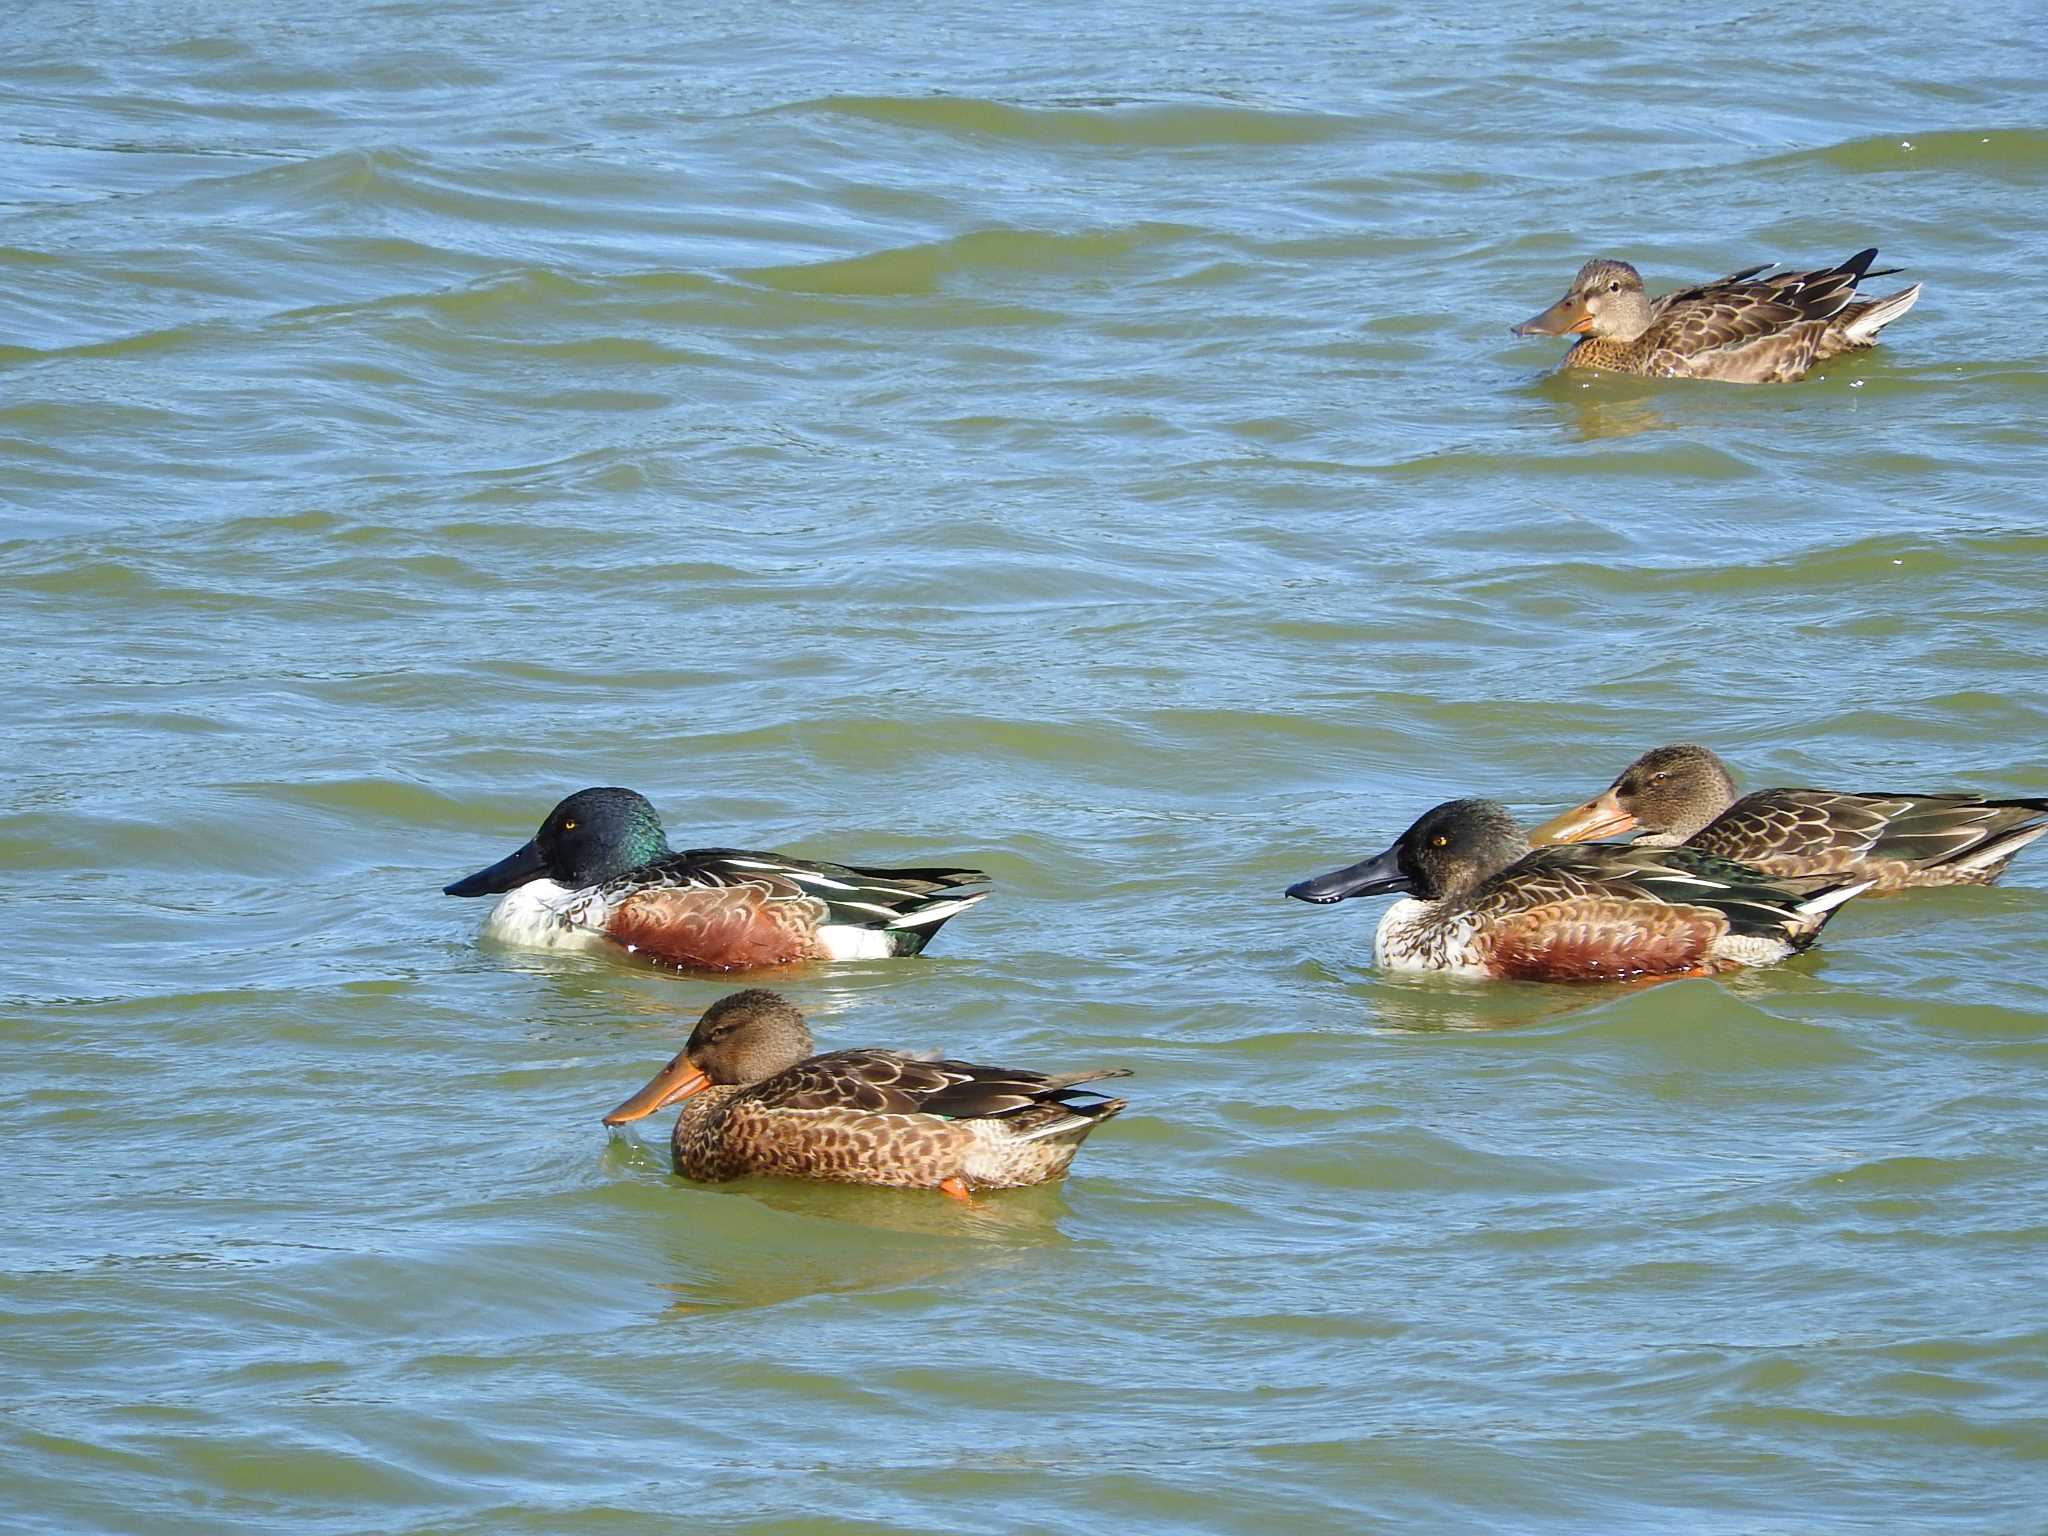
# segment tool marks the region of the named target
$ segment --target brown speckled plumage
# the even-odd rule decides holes
[[[880,1048],[857,1048],[810,1056],[811,1037],[797,1010],[774,993],[754,990],[731,995],[708,1008],[685,1049],[649,1085],[606,1119],[613,1124],[638,1118],[685,1094],[671,1140],[675,1168],[688,1177],[712,1182],[763,1173],[873,1185],[932,1188],[952,1179],[971,1187],[1004,1187],[1042,1182],[1063,1175],[1087,1133],[1126,1104],[1077,1085],[1128,1073],[1119,1067],[1051,1074],[915,1056]]]
[[[1918,285],[1880,299],[1858,299],[1857,284],[1868,277],[1877,250],[1871,247],[1832,268],[1773,274],[1767,264],[1650,300],[1637,269],[1624,262],[1601,258],[1584,264],[1559,302],[1513,329],[1517,335],[1580,334],[1582,338],[1566,354],[1563,365],[1652,376],[1754,383],[1797,381],[1819,362],[1874,344],[1878,331],[1907,311],[1918,298]]]
[[[2048,798],[1991,798],[1961,794],[1855,793],[1809,788],[1770,788],[1737,799],[1735,781],[1721,760],[1703,746],[1679,744],[1652,750],[1629,765],[1603,794],[1536,830],[1538,841],[1565,841],[1638,832],[1637,846],[1682,846],[1755,867],[1774,877],[1829,874],[1871,880],[1879,892],[1926,886],[1992,884],[2020,849],[2048,833]]]

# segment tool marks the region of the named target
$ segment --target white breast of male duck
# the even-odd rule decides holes
[[[527,882],[504,895],[481,929],[484,937],[502,943],[533,948],[587,948],[602,942],[608,906],[598,888],[571,889],[549,879]]]
[[[1490,967],[1473,951],[1478,922],[1470,915],[1444,914],[1440,904],[1403,896],[1388,908],[1375,931],[1375,959],[1383,970],[1413,973],[1431,972],[1473,976],[1490,975]]]

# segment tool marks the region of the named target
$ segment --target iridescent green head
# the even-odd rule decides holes
[[[534,838],[503,860],[443,888],[446,894],[463,897],[502,893],[545,877],[574,890],[601,883],[664,856],[669,850],[661,823],[651,803],[634,791],[614,786],[583,789],[561,801],[548,815]]]

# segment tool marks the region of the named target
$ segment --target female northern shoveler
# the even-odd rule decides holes
[[[870,1185],[931,1188],[965,1199],[973,1187],[1012,1187],[1063,1176],[1082,1142],[1097,1125],[1126,1107],[1126,1102],[1075,1085],[1130,1074],[1124,1067],[1051,1074],[925,1058],[885,1049],[858,1048],[813,1055],[814,1041],[799,1010],[774,992],[754,988],[721,998],[703,1013],[685,1048],[645,1086],[603,1118],[606,1125],[626,1124],[683,1100],[671,1139],[675,1171],[693,1179],[722,1181],[750,1174],[772,1174]]]
[[[2048,833],[2048,798],[1991,799],[1961,794],[1862,794],[1798,788],[1768,789],[1737,799],[1735,781],[1724,763],[1702,745],[1681,744],[1650,750],[1628,766],[1605,792],[1536,829],[1530,836],[1537,843],[1569,843],[1639,831],[1636,846],[1682,846],[1751,865],[1774,877],[1831,874],[1869,879],[1880,892],[1919,886],[1989,884],[2000,876],[2018,850]]]
[[[1879,330],[1911,308],[1921,291],[1918,284],[1879,300],[1855,300],[1859,281],[1898,270],[1868,271],[1878,252],[1870,247],[1833,268],[1768,276],[1769,263],[1650,301],[1637,269],[1619,260],[1596,259],[1582,266],[1562,300],[1511,330],[1517,335],[1581,334],[1562,364],[1660,377],[1698,378],[1750,383],[1798,381],[1816,364],[1875,343]]]
[[[582,790],[558,803],[533,839],[500,862],[443,888],[461,898],[508,892],[485,925],[484,934],[505,942],[542,947],[611,945],[664,964],[684,969],[739,970],[806,961],[878,958],[917,954],[945,921],[989,894],[959,889],[988,881],[986,873],[970,869],[877,869],[729,849],[670,850],[657,814],[647,799],[625,788],[601,787]]]
[[[1415,822],[1391,848],[1372,859],[1289,887],[1287,895],[1317,904],[1384,893],[1412,893],[1389,909],[1376,929],[1375,960],[1384,969],[1528,980],[1608,980],[1642,976],[1697,975],[1776,961],[1809,945],[1833,910],[1869,884],[1824,877],[1773,881],[1743,865],[1687,849],[1641,850],[1619,844],[1529,850],[1524,835],[1504,806],[1481,798],[1440,804]]]

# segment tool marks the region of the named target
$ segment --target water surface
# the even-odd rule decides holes
[[[2041,1170],[2048,1097],[2048,857],[1994,889],[1854,904],[1812,953],[1769,973],[1636,990],[1413,984],[1371,970],[1372,902],[1316,911],[1280,899],[1286,883],[1378,849],[1430,802],[1488,792],[1532,815],[1584,797],[1650,744],[1709,740],[1749,782],[2048,793],[2043,64],[2030,10],[1759,12],[1726,27],[1674,8],[1350,8],[526,5],[94,6],[30,0],[0,28],[0,646],[12,679],[0,779],[0,1031],[7,1043],[0,1507],[17,1530],[1593,1530],[2038,1529],[2048,1483]],[[652,1134],[608,1140],[597,1118],[672,1052],[721,983],[478,945],[479,910],[437,888],[513,847],[562,793],[630,783],[662,805],[676,840],[993,870],[999,894],[949,927],[926,959],[788,977],[827,1042],[926,1045],[1018,1064],[1128,1063],[1133,1109],[1093,1139],[1066,1185],[983,1200],[674,1180]],[[1557,346],[1507,336],[1594,253],[1634,259],[1656,287],[1777,258],[1815,265],[1873,243],[1928,289],[1881,349],[1782,390],[1554,376]]]

